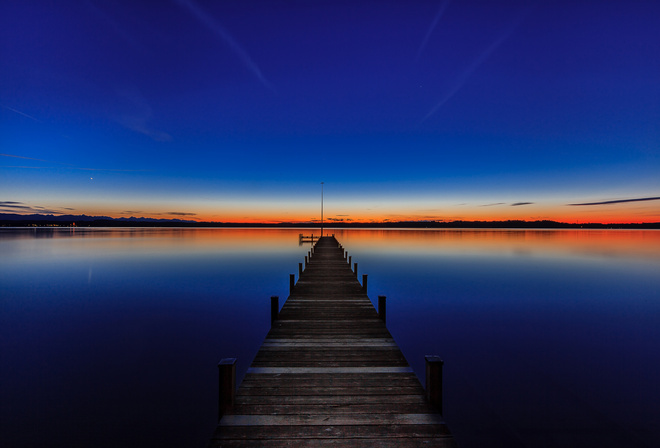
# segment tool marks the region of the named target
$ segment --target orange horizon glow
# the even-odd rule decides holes
[[[578,213],[553,215],[549,214],[538,215],[534,214],[489,214],[465,213],[464,216],[449,218],[399,214],[367,215],[352,215],[348,217],[341,217],[330,215],[325,216],[323,224],[327,227],[331,227],[335,224],[372,224],[406,222],[454,222],[463,221],[486,222],[519,221],[533,222],[538,221],[551,221],[572,224],[643,224],[660,222],[660,213],[644,217],[632,215],[622,215],[614,213],[600,213],[596,214]],[[280,224],[284,223],[299,224],[313,224],[321,226],[321,219],[302,215],[291,215],[286,217],[275,215],[261,215],[257,213],[246,216],[234,216],[227,214],[191,214],[186,216],[164,213],[147,213],[133,216],[133,217],[172,220],[177,219],[202,223],[211,222],[234,224],[252,223],[257,224]],[[108,216],[115,219],[131,217],[124,214],[102,213],[96,214],[84,213],[88,216]]]
[[[370,198],[357,200],[348,199],[327,201],[324,210],[324,223],[327,228],[335,224],[376,224],[392,222],[445,222],[468,221],[492,222],[503,221],[550,221],[574,224],[599,224],[660,223],[660,200],[655,200],[592,205],[571,206],[569,200],[557,200],[533,203],[521,203],[503,202],[492,204],[473,198],[461,203],[457,200],[441,202],[428,199],[394,199]],[[296,201],[274,200],[269,202],[254,200],[229,200],[219,203],[177,200],[169,201],[152,201],[147,204],[140,200],[128,201],[114,199],[104,203],[89,201],[66,201],[67,208],[51,206],[41,201],[23,201],[24,206],[32,208],[32,213],[62,215],[120,218],[142,218],[235,224],[280,224],[284,223],[321,225],[320,205],[309,201]]]

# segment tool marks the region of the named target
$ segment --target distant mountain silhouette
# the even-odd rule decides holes
[[[240,223],[210,222],[202,222],[191,220],[160,218],[132,217],[113,218],[106,216],[33,214],[26,215],[7,213],[0,213],[0,226],[8,227],[39,226],[66,226],[101,227],[163,227],[167,226],[176,227],[281,227],[314,228],[320,226],[319,222],[297,222],[263,223],[246,222]],[[333,228],[478,228],[485,229],[489,228],[534,229],[576,228],[592,228],[597,229],[618,228],[641,229],[660,229],[660,223],[629,223],[619,224],[597,223],[584,223],[580,224],[559,222],[546,220],[537,221],[507,220],[505,221],[454,221],[450,222],[438,221],[354,222],[336,221],[328,224]]]

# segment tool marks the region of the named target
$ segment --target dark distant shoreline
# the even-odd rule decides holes
[[[210,228],[237,228],[241,227],[266,228],[320,228],[320,222],[307,222],[257,223],[251,222],[237,223],[215,222],[199,222],[190,220],[141,218],[120,218],[98,217],[82,215],[66,215],[62,216],[46,215],[34,215],[0,214],[0,227],[151,227]],[[469,228],[498,229],[577,229],[581,228],[592,229],[660,229],[660,222],[652,223],[568,223],[546,220],[537,221],[508,220],[504,221],[409,221],[387,222],[325,222],[325,228],[385,228],[440,229]]]

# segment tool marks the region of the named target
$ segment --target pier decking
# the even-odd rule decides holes
[[[429,403],[423,388],[387,329],[384,320],[384,308],[378,313],[367,296],[366,288],[360,284],[347,256],[334,237],[322,237],[313,248],[313,252],[278,316],[274,306],[272,327],[246,375],[235,397],[224,412],[210,443],[210,447],[251,446],[269,447],[308,446],[392,447],[427,446],[454,447],[455,443],[437,407]]]

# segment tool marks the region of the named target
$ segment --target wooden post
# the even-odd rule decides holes
[[[363,290],[366,295],[367,291],[367,274],[363,274],[362,278],[363,278],[362,284]]]
[[[303,269],[303,264],[301,263],[299,263],[298,276],[300,277],[302,275]]]
[[[220,420],[224,414],[232,409],[235,401],[236,385],[236,358],[223,358],[218,365],[219,371],[219,413],[218,420]]]
[[[295,284],[295,274],[290,274],[290,294],[292,294]]]
[[[385,323],[386,323],[386,296],[378,296],[378,315],[381,320]]]
[[[275,321],[279,318],[279,297],[277,296],[271,296],[271,327]]]
[[[308,256],[305,256],[305,269],[307,268],[309,263],[308,258]]]
[[[348,254],[344,249],[344,260],[346,260],[348,255]]]
[[[358,263],[356,263],[358,262],[354,263],[354,273],[357,279],[358,275]]]
[[[426,396],[429,402],[436,407],[442,416],[443,411],[442,400],[443,402],[442,385],[442,375],[443,361],[439,356],[425,355],[426,365]]]
[[[348,263],[349,267],[351,266],[351,262],[352,256],[348,256]]]

